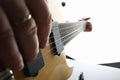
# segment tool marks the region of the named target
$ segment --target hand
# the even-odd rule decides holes
[[[84,32],[88,32],[92,31],[92,24],[89,22],[88,21],[90,18],[89,16],[88,18],[84,18],[81,20],[77,20],[80,21],[87,21],[86,25],[86,30],[85,28]]]
[[[44,48],[46,45],[50,31],[51,21],[51,15],[48,8],[46,0],[0,0],[0,68],[3,67],[7,67],[13,70],[14,71],[18,71],[22,70],[24,66],[23,61],[23,59],[21,55],[22,54],[24,55],[26,60],[29,61],[33,60],[36,58],[39,48]],[[25,17],[31,16],[32,14],[32,18],[27,19],[29,20],[25,20],[24,21]]]
[[[91,32],[92,30],[92,24],[89,22],[87,22],[86,25],[86,30],[85,28],[84,32]]]

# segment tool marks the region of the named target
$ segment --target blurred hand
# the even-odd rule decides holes
[[[92,26],[91,22],[88,22],[88,21],[90,18],[89,16],[88,18],[84,18],[81,20],[77,20],[80,21],[87,21],[86,25],[86,30],[85,28],[84,32],[88,32],[92,31]]]
[[[24,55],[26,60],[29,61],[34,60],[36,57],[39,50],[39,46],[40,48],[44,48],[45,47],[49,36],[51,23],[51,15],[48,8],[46,0],[0,0],[0,68],[5,67],[7,67],[13,70],[14,71],[18,71],[22,70],[24,66],[23,61],[23,59],[21,55],[22,54]]]

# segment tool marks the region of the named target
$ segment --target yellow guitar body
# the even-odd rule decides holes
[[[66,58],[64,52],[62,52],[60,56],[54,55],[52,54],[54,54],[52,50],[51,50],[52,48],[49,44],[47,47],[41,50],[45,65],[44,66],[41,70],[40,68],[38,75],[34,77],[25,77],[22,71],[18,73],[14,73],[15,80],[67,80],[70,76],[72,74],[73,68],[68,66],[66,62]],[[61,1],[59,0],[48,0],[49,5],[51,13],[53,14],[53,19],[59,22],[63,22],[61,17],[60,16],[59,9],[56,9],[62,7],[61,5]]]
[[[47,48],[46,46],[46,48],[42,50],[43,59],[44,59],[45,66],[41,69],[36,77],[25,77],[23,74],[23,72],[15,73],[14,75],[16,80],[67,80],[71,74],[73,69],[72,67],[68,67],[66,62],[66,58],[64,53],[60,53],[62,54],[60,56],[54,55],[52,55],[52,51],[50,51],[51,49],[49,45]]]

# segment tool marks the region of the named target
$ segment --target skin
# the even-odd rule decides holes
[[[24,66],[23,61],[23,59],[21,55],[22,53],[27,61],[31,61],[35,59],[39,50],[39,48],[44,48],[46,45],[48,39],[49,33],[50,35],[51,21],[52,21],[50,12],[49,11],[46,0],[0,0],[0,69],[4,68],[2,67],[7,67],[13,70],[14,71],[18,71],[22,70]],[[21,24],[17,25],[15,24],[18,23],[28,14],[31,14],[33,18]]]

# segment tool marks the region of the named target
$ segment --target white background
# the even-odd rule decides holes
[[[66,1],[66,6],[62,8],[62,12],[64,20],[69,21],[76,21],[84,17],[89,17],[92,19],[88,20],[92,23],[93,27],[93,31],[89,33],[85,33],[83,32],[81,33],[68,44],[65,48],[65,53],[77,59],[81,62],[86,63],[96,64],[112,62],[120,62],[120,19],[119,21],[120,15],[120,10],[119,12],[120,5],[119,0],[64,0],[62,1]]]

